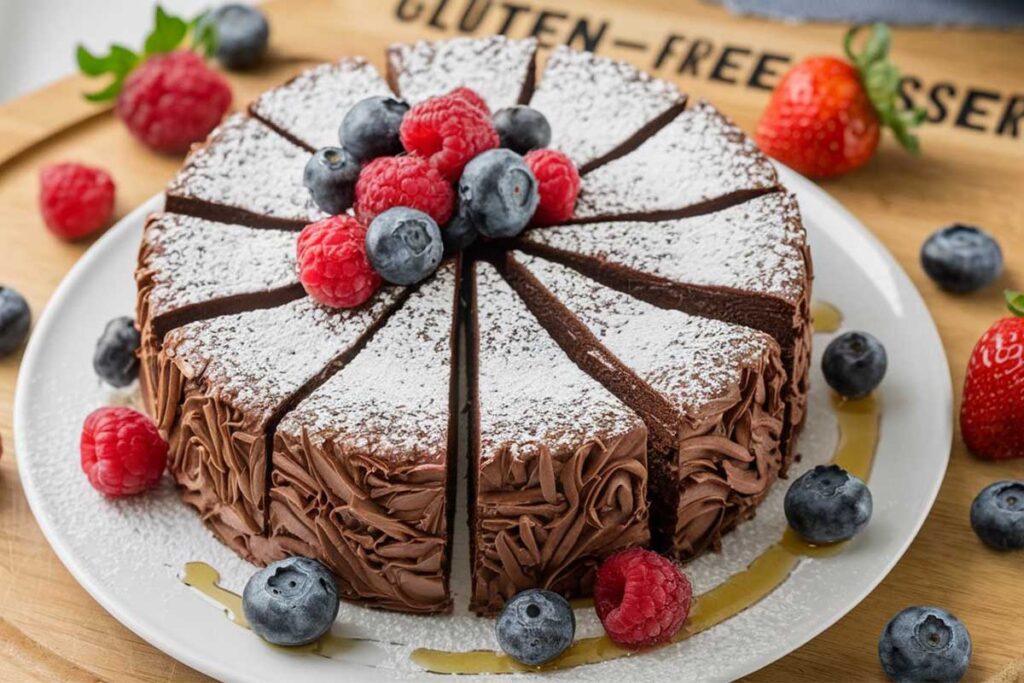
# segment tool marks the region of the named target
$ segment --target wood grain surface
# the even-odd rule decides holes
[[[822,186],[856,215],[889,247],[922,292],[939,327],[958,394],[969,352],[984,329],[1004,312],[1000,289],[1024,283],[1024,32],[896,29],[894,57],[909,76],[907,91],[928,105],[933,122],[922,130],[922,154],[910,157],[887,138],[867,168]],[[689,93],[708,97],[750,131],[767,101],[769,88],[788,64],[810,54],[837,53],[844,28],[836,25],[787,25],[728,15],[724,10],[692,0],[587,0],[502,3],[465,0],[283,0],[266,5],[273,29],[271,63],[253,73],[229,75],[239,109],[256,94],[316,62],[362,53],[380,65],[387,42],[455,34],[464,29],[486,34],[505,28],[514,38],[537,32],[546,43],[569,42],[628,60],[663,77],[677,79]],[[1024,654],[1020,625],[1022,555],[988,552],[976,539],[967,523],[970,501],[984,485],[999,478],[1024,478],[1024,462],[982,463],[967,454],[957,434],[946,479],[935,507],[917,540],[887,579],[860,606],[806,646],[750,677],[752,681],[881,680],[875,645],[881,628],[896,611],[911,604],[936,604],[950,609],[968,625],[975,645],[968,681],[981,681],[1006,668],[1000,680],[1024,680],[1013,661]],[[18,480],[12,434],[13,393],[21,355],[0,360],[0,433],[7,451],[0,463],[0,680],[190,681],[205,678],[148,645],[118,623],[81,589],[49,548],[30,512]],[[134,142],[109,111],[84,103],[79,94],[93,84],[72,77],[0,108],[0,281],[23,292],[38,317],[59,281],[90,244],[61,242],[48,235],[37,211],[38,170],[44,163],[75,159],[107,167],[116,179],[118,218],[162,188],[182,159],[155,155]],[[974,295],[954,298],[939,292],[918,267],[919,246],[930,231],[953,221],[976,223],[993,232],[1003,244],[1008,268],[1002,282]]]

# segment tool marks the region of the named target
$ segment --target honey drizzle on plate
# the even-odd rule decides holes
[[[748,567],[707,592],[695,597],[686,624],[665,647],[696,635],[725,621],[759,602],[783,583],[803,558],[832,556],[841,552],[845,544],[818,546],[807,543],[787,528],[780,540],[755,559]],[[577,639],[568,650],[555,660],[539,667],[526,667],[502,652],[487,650],[456,652],[423,648],[415,649],[410,656],[411,661],[429,672],[445,674],[499,674],[529,671],[551,671],[620,658],[635,654],[616,645],[606,635]],[[838,423],[839,439],[832,461],[855,476],[867,480],[879,438],[880,398],[873,396],[856,400],[847,400],[834,395],[832,401]],[[201,562],[189,562],[182,582],[222,605],[227,616],[241,626],[248,628],[241,606],[241,596],[218,586],[219,575],[213,567]],[[315,644],[298,648],[279,648],[291,652],[309,652],[327,657],[339,654],[357,641],[329,634]],[[811,308],[816,332],[835,332],[841,324],[843,315],[833,305],[816,301]],[[592,599],[582,598],[572,601],[573,608],[592,607]]]

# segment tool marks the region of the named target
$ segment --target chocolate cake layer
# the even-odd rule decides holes
[[[286,83],[263,94],[248,107],[251,114],[294,143],[313,151],[326,146],[339,146],[339,127],[349,109],[361,100],[374,96],[394,96],[387,83],[364,58],[344,58],[337,63],[321,65],[305,71]]]
[[[420,41],[410,44],[394,44],[388,50],[388,80],[395,91],[412,105],[434,96],[445,94],[457,87],[469,87],[483,97],[492,112],[529,101],[534,85],[537,41],[533,39],[515,40],[496,35],[478,38],[461,37],[437,42]]]
[[[655,220],[706,213],[778,188],[778,178],[771,163],[744,133],[706,101],[702,101],[680,114],[630,152],[601,166],[583,177],[573,222],[589,222],[636,219]]]
[[[450,609],[448,584],[453,485],[456,466],[451,399],[453,378],[458,284],[455,262],[449,262],[415,291],[349,364],[306,398],[281,420],[275,435],[270,494],[270,539],[282,553],[318,558],[336,574],[341,597],[373,606],[407,612],[441,612]]]
[[[326,216],[315,204],[303,183],[303,171],[309,156],[309,151],[291,142],[261,122],[243,114],[234,114],[227,117],[205,142],[194,147],[178,174],[169,184],[166,191],[166,210],[222,222],[235,223],[263,228],[299,229]]]
[[[258,308],[273,307],[298,298],[304,294],[299,282],[295,260],[296,233],[273,230],[256,230],[243,226],[219,223],[177,214],[160,213],[149,216],[144,230],[135,276],[137,287],[136,321],[141,334],[140,357],[141,362],[140,379],[143,399],[148,410],[154,410],[148,401],[157,389],[158,368],[157,356],[162,338],[168,330],[193,321]]]
[[[197,508],[205,523],[228,545],[254,562],[265,562],[274,554],[264,535],[271,436],[281,416],[347,362],[406,294],[399,288],[385,288],[359,309],[327,310],[306,297],[281,306],[194,322],[168,332],[159,355],[160,374],[155,410],[159,428],[170,443],[169,466],[185,501]]]
[[[645,418],[651,435],[649,490],[654,545],[677,559],[690,559],[709,547],[719,547],[720,535],[751,515],[778,475],[782,459],[779,445],[785,409],[781,393],[786,380],[777,343],[766,334],[747,328],[657,307],[600,284],[566,266],[515,251],[506,257],[506,275],[537,317],[574,361]]]
[[[471,298],[470,394],[473,398],[471,448],[471,500],[472,608],[482,614],[494,614],[515,592],[537,586],[569,596],[590,595],[596,569],[602,558],[622,548],[648,543],[646,428],[638,416],[582,371],[560,349],[491,264],[476,263]]]
[[[544,114],[552,128],[551,148],[561,151],[571,158],[581,173],[585,173],[634,149],[683,110],[687,98],[673,84],[650,76],[626,63],[559,45],[549,56],[539,83],[529,102],[530,106]]]
[[[779,343],[789,382],[785,395],[789,410],[783,436],[787,464],[792,455],[791,434],[795,435],[804,419],[811,342],[810,307],[812,269],[809,250],[795,197],[784,193],[772,193],[712,214],[658,222],[614,222],[535,229],[526,233],[521,240],[522,249],[569,265],[599,281],[661,307],[678,309],[693,314],[751,327],[772,335]]]

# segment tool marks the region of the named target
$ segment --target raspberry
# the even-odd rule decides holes
[[[153,487],[158,483],[166,465],[168,445],[160,436],[154,423],[146,416],[130,408],[124,407],[105,407],[92,412],[85,420],[80,442],[81,466],[93,487],[107,496],[116,497],[136,494]]]
[[[489,116],[492,114],[486,102],[481,95],[475,91],[465,86],[461,86],[451,91],[448,96],[460,97],[472,104]]]
[[[401,156],[397,157],[379,157],[368,164],[362,169],[355,188],[355,214],[364,225],[368,225],[376,216],[393,207],[400,206],[419,210],[429,215],[440,225],[444,225],[451,217],[454,207],[454,192],[450,184],[426,161],[420,157]]]
[[[113,212],[115,193],[115,186],[109,174],[100,169],[73,163],[62,163],[43,168],[40,174],[40,209],[47,227],[58,236],[65,239],[75,239],[88,235],[108,223]]]
[[[640,548],[633,548],[618,553],[607,559],[598,570],[594,590],[595,609],[609,637],[617,644],[628,649],[638,649],[668,642],[682,626],[690,610],[692,591],[689,581],[674,563],[652,551]]]
[[[458,180],[465,165],[473,158],[482,152],[499,146],[499,138],[488,113],[480,108],[480,104],[463,94],[448,95],[430,98],[416,105],[405,115],[400,130],[400,138],[406,150],[429,160],[445,178],[453,182]]]
[[[174,153],[186,152],[192,143],[203,140],[219,122],[230,105],[232,97],[228,84],[219,74],[208,68],[201,58],[192,52],[180,51],[149,58],[128,75],[116,103],[116,112],[136,138],[156,151]]]
[[[366,228],[354,218],[347,215],[330,217],[306,226],[300,234],[297,244],[297,254],[301,281],[307,293],[317,301],[327,306],[337,308],[350,308],[358,306],[370,298],[381,285],[382,279],[372,268],[367,257],[365,244]]]
[[[572,161],[562,153],[551,149],[539,149],[531,151],[525,155],[525,160],[537,180],[540,199],[532,220],[532,225],[550,225],[566,221],[572,217],[580,187],[580,176]]]

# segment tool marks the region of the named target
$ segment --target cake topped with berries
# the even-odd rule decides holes
[[[384,79],[366,59],[350,57],[305,71],[229,117],[191,153],[167,190],[166,212],[149,220],[137,271],[143,398],[169,445],[168,466],[185,500],[220,539],[256,564],[296,555],[317,559],[336,575],[341,597],[370,606],[413,613],[445,612],[460,591],[478,614],[494,614],[522,591],[541,587],[568,597],[590,596],[600,562],[622,548],[644,546],[684,561],[718,545],[722,535],[751,514],[790,460],[803,416],[810,340],[810,256],[796,201],[782,190],[772,165],[732,122],[706,102],[689,103],[677,87],[624,63],[562,47],[539,56],[537,42],[493,36],[391,46]],[[453,540],[468,530],[451,522],[457,503],[468,508],[471,586],[450,586]]]

